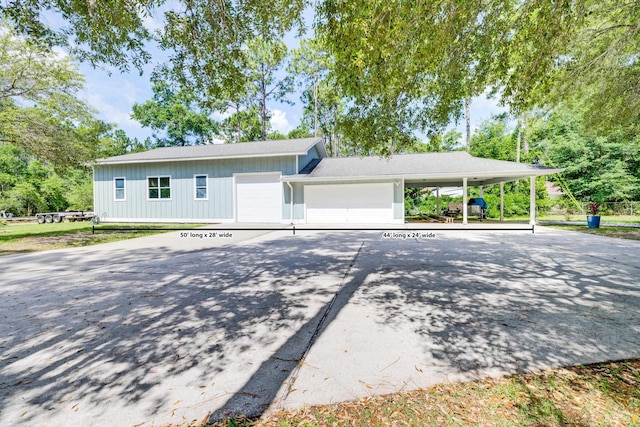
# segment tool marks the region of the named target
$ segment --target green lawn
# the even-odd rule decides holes
[[[586,225],[586,215],[549,215],[543,216],[537,218],[538,221],[569,221],[584,222]],[[640,216],[618,215],[620,216],[601,216],[601,222],[620,223],[640,223]]]
[[[598,228],[589,229],[586,225],[552,225],[551,227],[570,231],[574,231],[588,234],[599,235],[607,237],[619,238],[631,240],[640,240],[640,228],[630,227],[620,227],[602,226]]]
[[[60,223],[43,224],[25,223],[10,223],[6,225],[0,225],[0,255],[5,255],[71,247],[85,246],[122,240],[166,232],[170,229],[190,229],[202,226],[202,224],[100,224],[95,226],[95,234],[92,222],[64,222]],[[116,228],[124,231],[107,231],[106,228]],[[153,230],[135,231],[136,228],[154,229]]]

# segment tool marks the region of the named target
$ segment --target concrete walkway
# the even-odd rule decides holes
[[[467,232],[440,230],[411,237],[374,232],[340,231],[242,231],[229,229],[232,237],[180,237],[179,232],[86,248],[0,258],[0,425],[82,425],[105,426],[154,425],[216,419],[240,412],[250,415],[285,407],[335,402],[371,394],[413,389],[438,382],[621,358],[640,357],[640,243],[552,230]]]

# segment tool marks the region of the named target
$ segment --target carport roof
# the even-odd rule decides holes
[[[269,157],[292,155],[305,155],[316,144],[324,156],[326,153],[322,138],[302,138],[300,139],[263,141],[232,144],[216,144],[192,146],[164,147],[138,153],[129,154],[102,159],[98,159],[95,163],[99,165],[133,163],[145,163],[175,161],[238,158]]]
[[[466,176],[470,185],[485,185],[514,180],[526,177],[548,175],[560,172],[563,170],[541,166],[474,157],[465,152],[448,152],[446,153],[433,153],[398,155],[387,157],[324,158],[310,173],[283,177],[283,181],[300,182],[327,181],[347,181],[404,179],[407,186],[460,186]]]

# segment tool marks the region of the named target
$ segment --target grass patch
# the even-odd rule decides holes
[[[56,249],[86,246],[123,240],[166,232],[170,229],[189,229],[203,226],[199,224],[104,224],[96,225],[94,235],[91,222],[62,222],[60,223],[43,224],[25,223],[9,224],[0,228],[0,255],[35,252]],[[117,228],[123,231],[100,231],[106,228]],[[136,228],[153,229],[142,231],[135,231]]]
[[[587,223],[586,216],[586,212],[585,214],[567,215],[548,215],[536,218],[541,221],[561,221],[578,222],[582,222]],[[620,223],[640,223],[640,216],[620,215],[614,216],[601,216],[601,222]]]
[[[307,407],[298,411],[282,412],[256,420],[240,418],[221,421],[211,425],[216,427],[247,426],[257,427],[270,426],[288,427],[299,426],[444,426],[465,426],[469,425],[494,426],[640,426],[640,360],[632,360],[545,371],[541,373],[516,375],[465,383],[443,384],[418,391],[382,396],[374,396],[335,405]]]
[[[576,225],[572,226],[558,225],[553,225],[549,227],[566,230],[580,232],[582,233],[617,238],[633,240],[640,240],[640,228],[626,227],[613,227],[603,226],[591,229],[586,226],[580,226]]]

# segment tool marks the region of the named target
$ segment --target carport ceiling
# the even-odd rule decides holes
[[[283,177],[288,181],[308,182],[319,181],[347,181],[403,179],[406,187],[458,186],[462,185],[463,178],[467,178],[468,185],[474,186],[487,185],[530,177],[554,174],[563,170],[541,166],[473,157],[465,152],[447,152],[445,153],[431,153],[399,155],[388,157],[371,157],[325,158],[308,174]]]

